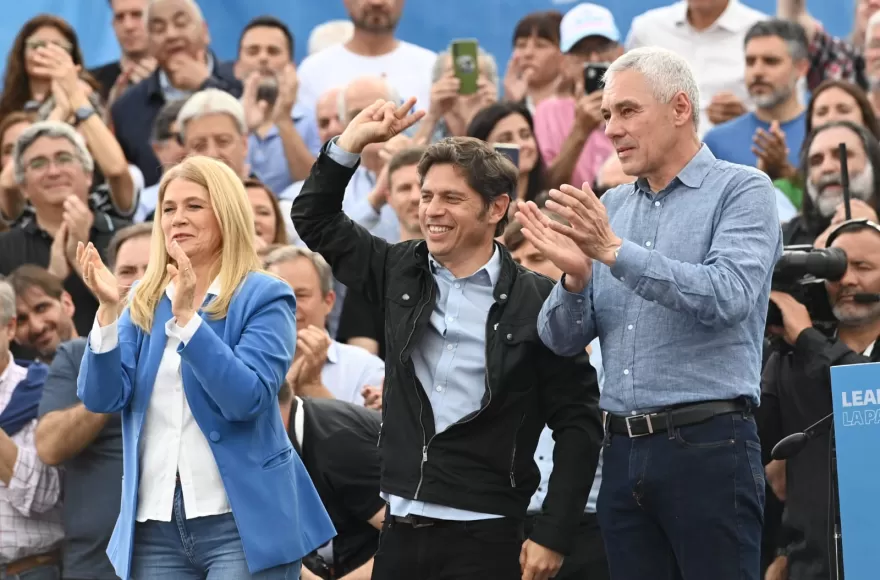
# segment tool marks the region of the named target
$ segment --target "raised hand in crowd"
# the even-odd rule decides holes
[[[744,104],[737,96],[730,92],[724,91],[714,95],[707,108],[707,115],[710,121],[715,125],[723,123],[745,114],[747,111]]]
[[[454,108],[459,96],[460,80],[451,69],[431,86],[429,116],[434,119],[440,119]]]
[[[512,57],[508,63],[503,82],[504,94],[505,100],[512,101],[521,101],[526,97],[528,90],[530,80],[534,74],[534,69],[528,67],[523,67],[518,58]]]
[[[332,397],[323,385],[321,373],[327,359],[327,353],[332,340],[324,329],[311,325],[305,328],[299,329],[297,333],[297,341],[294,360],[287,374],[287,380],[293,392],[298,395]]]
[[[382,385],[367,385],[362,388],[361,394],[364,400],[364,405],[365,407],[377,410],[381,410],[383,401],[382,397],[383,387]]]
[[[539,209],[537,205],[531,202],[518,202],[515,217],[523,226],[523,235],[534,247],[565,273],[565,288],[573,292],[579,292],[587,285],[592,273],[592,262],[573,240],[552,228],[552,220]]]
[[[169,75],[174,86],[184,90],[195,91],[199,90],[205,82],[210,76],[210,71],[208,67],[204,50],[198,53],[196,58],[182,52],[175,53],[170,57],[166,66],[168,75]]]
[[[258,93],[261,80],[261,74],[254,72],[244,79],[241,101],[244,110],[246,123],[249,131],[254,131],[264,123],[270,109],[269,103],[263,100],[258,99]]]
[[[375,211],[380,211],[388,201],[389,189],[388,162],[398,152],[415,144],[414,140],[402,134],[399,134],[387,141],[378,154],[380,160],[383,164],[382,168],[377,177],[375,187],[367,196],[368,201]]]
[[[86,286],[97,299],[99,303],[97,314],[98,321],[101,326],[107,326],[116,321],[120,313],[121,297],[117,280],[110,270],[106,267],[93,243],[84,244],[81,242],[77,244],[76,255],[76,260],[79,265],[82,279]]]
[[[291,112],[296,101],[299,86],[299,82],[295,65],[292,63],[287,63],[283,69],[278,75],[277,79],[278,85],[278,94],[272,114],[273,120],[278,120],[284,118],[290,118]]]
[[[77,272],[81,273],[76,255],[77,243],[87,244],[91,237],[91,229],[94,222],[94,215],[85,201],[74,195],[70,195],[64,201],[62,218],[66,228],[65,252],[69,264],[73,265]]]
[[[375,143],[384,143],[413,125],[425,116],[425,112],[420,110],[410,113],[416,103],[416,97],[411,97],[403,104],[399,106],[392,102],[379,99],[363,110],[351,121],[337,141],[338,146],[348,152],[360,154],[366,146]]]
[[[797,171],[788,161],[789,150],[787,146],[785,134],[780,128],[778,121],[773,121],[768,132],[759,127],[754,134],[752,151],[758,158],[757,168],[766,173],[772,179],[787,178],[795,175]]]
[[[601,112],[602,91],[595,91],[595,92],[577,97],[575,111],[575,123],[574,127],[585,135],[589,135],[603,123],[604,119]]]
[[[158,65],[158,61],[154,57],[147,56],[138,60],[133,60],[129,58],[123,58],[120,63],[121,67],[121,72],[109,92],[106,105],[109,115],[109,110],[112,105],[128,88],[137,84],[147,78],[154,73]]]
[[[67,250],[68,238],[69,240],[67,221],[63,222],[55,233],[50,249],[49,263],[47,268],[48,272],[60,280],[64,280],[71,274],[71,267]]]

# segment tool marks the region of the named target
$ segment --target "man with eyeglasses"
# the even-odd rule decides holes
[[[87,335],[92,325],[97,308],[97,301],[81,280],[77,272],[78,264],[75,258],[77,242],[92,243],[102,253],[116,230],[124,226],[125,222],[115,219],[100,211],[92,211],[87,203],[95,163],[82,137],[75,129],[65,123],[47,121],[34,124],[23,132],[16,144],[13,159],[16,180],[22,192],[30,201],[34,209],[34,215],[23,220],[14,228],[0,235],[0,275],[7,275],[19,266],[28,263],[47,268],[53,275],[62,280],[76,307],[74,322],[79,335]]]
[[[152,149],[160,163],[162,171],[179,163],[185,158],[186,152],[183,146],[177,121],[177,116],[187,99],[179,99],[165,104],[160,111],[153,124],[150,141]],[[132,221],[138,223],[151,220],[155,211],[158,197],[159,182],[142,190],[139,200],[139,204]]]

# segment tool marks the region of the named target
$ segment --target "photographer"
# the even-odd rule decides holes
[[[762,398],[757,417],[765,464],[770,461],[770,451],[784,436],[802,431],[833,411],[829,367],[880,361],[880,349],[873,349],[880,332],[880,303],[876,299],[880,293],[880,226],[866,220],[851,220],[842,224],[829,235],[829,247],[842,249],[847,255],[846,272],[838,282],[824,282],[837,328],[826,334],[813,327],[818,304],[809,308],[784,292],[772,292],[770,298],[782,314],[783,327],[770,326],[769,331],[781,338],[765,367],[762,379]],[[816,436],[801,452],[786,461],[786,522],[804,540],[785,550],[790,577],[801,579],[827,579],[833,553],[829,550],[832,540],[829,528],[830,433]]]

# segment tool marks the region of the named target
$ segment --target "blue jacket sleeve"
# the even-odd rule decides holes
[[[139,336],[140,330],[131,322],[129,310],[127,307],[117,322],[118,334],[118,342],[114,349],[98,354],[87,344],[77,380],[77,395],[89,411],[96,413],[113,413],[121,411],[131,400],[137,363]]]
[[[288,285],[271,277],[268,282],[254,289],[252,294],[243,291],[232,299],[249,301],[245,308],[249,315],[245,321],[239,342],[229,346],[208,324],[201,324],[189,342],[178,348],[182,361],[187,363],[208,395],[218,407],[224,418],[230,421],[250,421],[276,404],[278,393],[292,362],[296,340],[295,299]]]

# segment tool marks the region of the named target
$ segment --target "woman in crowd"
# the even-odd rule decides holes
[[[33,115],[23,112],[14,112],[0,119],[0,221],[1,227],[7,227],[14,222],[14,218],[9,216],[17,216],[25,202],[15,178],[13,158],[15,144],[19,136],[33,123]]]
[[[100,303],[78,380],[78,395],[89,410],[103,413],[122,412],[124,449],[123,502],[108,554],[120,578],[265,579],[297,578],[301,558],[334,536],[332,525],[302,464],[285,434],[276,397],[293,359],[296,338],[294,297],[288,284],[263,272],[254,245],[253,215],[241,179],[223,163],[204,157],[191,157],[168,171],[161,181],[148,268],[142,281],[130,292],[130,303],[124,307],[114,278],[91,244],[77,252],[84,280]]]
[[[62,18],[49,14],[41,14],[31,19],[22,26],[8,54],[2,96],[0,96],[0,119],[13,112],[38,109],[52,94],[52,78],[45,69],[44,61],[51,44],[57,47],[69,54],[75,66],[79,68],[80,78],[93,89],[97,89],[97,84],[84,69],[84,63],[77,36],[72,27]]]
[[[509,143],[519,145],[519,178],[516,199],[523,201],[533,201],[546,188],[544,164],[534,136],[533,118],[524,104],[512,102],[499,102],[491,105],[478,112],[471,121],[467,130],[467,136],[483,140],[490,144]]]
[[[254,216],[254,221],[257,250],[269,245],[277,244],[284,245],[289,244],[284,215],[281,212],[277,198],[262,181],[256,178],[249,178],[244,181],[245,188]]]

